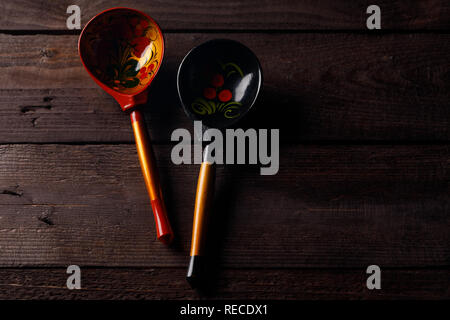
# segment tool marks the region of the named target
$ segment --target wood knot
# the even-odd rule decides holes
[[[53,212],[53,208],[49,209],[48,209],[43,212],[42,213],[37,219],[42,222],[48,225],[53,226],[54,224],[53,219],[52,221],[51,216]]]
[[[23,195],[23,192],[19,190],[19,186],[16,186],[14,187],[2,190],[0,193],[1,194],[9,195],[13,196],[20,197]]]
[[[43,48],[45,49],[41,49],[40,52],[41,57],[46,58],[51,58],[55,55],[55,51],[54,50]]]

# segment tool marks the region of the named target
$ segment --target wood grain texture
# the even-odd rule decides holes
[[[222,267],[290,268],[295,267],[359,267],[376,264],[386,267],[441,267],[450,265],[449,209],[450,150],[448,146],[301,146],[282,146],[279,173],[275,176],[260,176],[258,166],[230,166],[219,168],[213,222],[210,227],[209,250],[213,259]],[[198,172],[197,165],[173,166],[170,161],[170,147],[155,146],[168,211],[178,240],[170,250],[163,246],[155,239],[153,220],[134,145],[1,145],[0,152],[0,266],[64,266],[70,264],[93,266],[108,266],[181,267],[186,265],[190,244],[195,188]]]
[[[425,296],[429,299],[444,299],[450,297],[449,287],[450,271],[446,269],[425,270],[393,269],[383,270],[382,290],[368,290],[365,285],[367,275],[364,269],[320,269],[316,270],[304,269],[290,269],[280,272],[276,270],[246,269],[226,269],[221,271],[207,295],[200,294],[192,290],[184,279],[185,270],[179,268],[159,269],[134,269],[82,268],[82,290],[67,290],[66,285],[67,276],[65,268],[42,268],[40,269],[0,269],[0,299],[10,299],[15,296],[24,299],[173,299],[276,299],[421,299]]]
[[[175,0],[153,1],[123,0],[87,0],[50,2],[46,1],[19,0],[15,1],[3,1],[0,5],[1,16],[0,21],[0,30],[67,30],[66,23],[67,16],[66,9],[71,4],[77,4],[81,7],[83,25],[91,18],[100,12],[111,7],[122,6],[139,9],[149,14],[159,22],[163,30],[173,30],[188,29],[192,30],[213,29],[246,30],[252,29],[267,30],[334,30],[339,29],[366,30],[366,8],[374,2],[366,0],[322,0],[318,1],[310,0],[269,0],[265,1],[251,0],[241,1],[199,0],[179,1]],[[450,6],[448,1],[442,0],[424,1],[416,0],[406,2],[399,0],[395,1],[379,0],[376,4],[380,6],[382,13],[382,29],[408,30],[427,29],[448,29],[450,25],[448,17],[450,13]]]
[[[412,35],[394,34],[390,35],[324,34],[167,34],[167,55],[163,66],[150,90],[147,116],[154,140],[158,142],[168,142],[173,129],[180,127],[191,128],[191,123],[181,110],[176,93],[176,70],[184,54],[193,46],[215,37],[225,37],[241,41],[254,50],[262,63],[265,81],[264,89],[256,106],[240,126],[248,127],[281,128],[281,140],[286,141],[448,141],[450,137],[450,112],[448,107],[450,99],[450,61],[447,56],[450,49],[450,35],[416,34]],[[128,116],[122,114],[116,102],[99,88],[83,69],[78,57],[76,46],[77,36],[15,36],[1,35],[0,43],[0,143],[53,142],[133,142]],[[11,49],[18,54],[11,57]]]
[[[450,59],[450,3],[444,0],[418,1],[380,1],[383,33],[366,30],[366,8],[373,2],[364,0],[195,1],[79,0],[74,2],[17,0],[0,2],[0,299],[359,299],[441,299],[450,297],[450,197]],[[281,128],[280,172],[275,176],[260,176],[258,166],[219,166],[215,202],[208,240],[209,270],[216,276],[211,279],[211,290],[206,297],[193,292],[184,280],[188,259],[198,165],[174,166],[170,160],[170,133],[178,127],[193,128],[179,106],[175,85],[176,70],[186,51],[211,38],[232,38],[249,46],[261,60],[266,84],[255,108],[239,127]],[[145,113],[157,156],[166,203],[177,238],[172,248],[163,247],[155,238],[153,217],[137,159],[129,118],[121,112],[116,102],[95,85],[81,66],[77,51],[77,31],[66,31],[66,7],[71,4],[81,5],[83,25],[98,12],[117,5],[133,7],[151,14],[167,33],[165,62],[151,90]],[[382,267],[382,291],[368,291],[365,286],[367,265],[376,264]],[[76,263],[82,267],[82,291],[66,290],[66,266]]]

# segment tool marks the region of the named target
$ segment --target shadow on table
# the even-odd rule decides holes
[[[235,127],[246,129],[252,128],[259,129],[280,129],[280,142],[290,141],[291,142],[300,140],[311,128],[308,127],[307,116],[304,112],[303,104],[299,96],[294,96],[283,93],[273,88],[264,88],[254,106],[249,112]]]
[[[298,95],[293,95],[271,87],[265,87],[261,92],[255,104],[246,116],[232,127],[247,129],[251,128],[260,129],[280,129],[280,140],[284,142],[295,142],[301,140],[307,139],[317,130],[311,125],[312,121],[310,113],[315,111],[306,112],[305,104],[320,103],[319,101],[302,101],[309,98]],[[168,66],[161,75],[150,88],[149,95],[149,100],[147,104],[143,109],[145,114],[147,123],[150,127],[154,137],[170,142],[170,137],[173,130],[181,127],[186,128],[192,132],[193,126],[192,122],[184,112],[179,101],[176,85],[176,70],[172,67]]]
[[[198,285],[196,289],[200,295],[209,296],[214,296],[219,288],[219,282],[222,276],[225,240],[229,234],[230,226],[233,222],[231,213],[236,205],[236,198],[238,191],[238,187],[239,167],[232,165],[219,165],[218,172],[224,173],[216,178],[214,201],[208,223],[208,229],[206,245],[206,271],[202,280]]]
[[[208,224],[208,229],[206,249],[207,261],[207,271],[203,280],[196,289],[201,296],[214,296],[219,288],[224,286],[222,274],[223,274],[225,239],[229,238],[230,226],[234,223],[232,219],[235,208],[239,205],[236,201],[237,195],[246,192],[240,190],[239,178],[243,173],[256,179],[260,176],[260,165],[218,165],[214,204]],[[280,129],[280,141],[297,141],[308,129],[306,125],[307,118],[302,112],[302,104],[298,96],[289,96],[282,93],[273,88],[264,88],[255,105],[246,117],[236,124],[234,128],[276,129]],[[152,85],[150,92],[151,98],[144,109],[148,125],[151,126],[150,132],[156,136],[166,136],[170,141],[171,129],[192,123],[184,114],[178,100],[176,85],[176,69],[172,66],[165,66],[160,78]],[[170,186],[172,179],[168,166],[161,166],[160,171],[163,182],[162,186],[170,221],[177,221],[176,217],[172,217],[173,209],[172,204],[176,199]],[[171,247],[174,251],[182,253],[184,247],[177,236]],[[180,234],[176,223],[172,224],[175,234]],[[152,124],[154,118],[158,119],[158,124]],[[153,109],[152,106],[159,106]]]
[[[224,279],[223,275],[224,263],[224,249],[227,247],[225,241],[232,236],[239,236],[238,234],[231,235],[230,230],[233,223],[234,212],[239,205],[238,198],[246,196],[239,178],[245,173],[246,178],[256,180],[260,179],[260,165],[224,165],[217,168],[224,174],[216,180],[215,199],[208,230],[207,247],[208,266],[205,278],[198,290],[200,294],[208,297],[215,296],[218,290],[227,285],[226,281],[233,281],[233,279]],[[235,126],[245,129],[251,128],[260,129],[269,129],[273,128],[280,129],[280,138],[289,141],[295,141],[302,133],[300,122],[302,111],[299,101],[284,97],[275,92],[266,91],[261,97],[260,102],[256,104],[247,117]],[[225,259],[232,259],[231,256]],[[292,106],[288,107],[291,102]]]

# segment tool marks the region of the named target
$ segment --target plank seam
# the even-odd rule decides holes
[[[352,270],[357,271],[365,270],[366,266],[356,267],[275,267],[244,267],[222,266],[220,270],[286,270],[325,271],[330,270],[337,271],[341,270],[350,271]],[[83,269],[102,269],[107,270],[111,269],[124,270],[139,270],[162,269],[186,269],[186,266],[94,266],[90,265],[88,266],[78,265]],[[391,271],[409,271],[432,270],[446,270],[450,271],[450,265],[441,265],[437,266],[398,266],[400,267],[391,266],[381,267],[382,270]],[[1,271],[15,270],[52,269],[58,270],[59,269],[66,269],[66,266],[34,266],[12,267],[0,267]]]
[[[450,34],[450,30],[440,29],[415,29],[417,30],[397,29],[367,30],[360,29],[163,29],[164,33],[173,34],[181,33],[201,34],[220,34],[224,33],[237,34],[357,34],[374,35],[397,34]],[[0,34],[13,35],[79,35],[82,30],[56,30],[41,29],[31,30],[14,30],[0,29]]]
[[[412,146],[410,147],[419,146],[450,146],[450,140],[426,140],[420,141],[410,140],[412,141],[404,140],[397,141],[393,140],[359,140],[315,140],[309,141],[299,140],[297,141],[280,141],[280,146],[357,146]],[[134,145],[135,141],[90,141],[82,142],[84,141],[64,142],[53,141],[43,142],[25,142],[0,142],[0,146],[29,145],[51,145],[74,146],[86,146],[91,145],[95,146],[108,145]],[[151,142],[154,145],[169,146],[173,146],[179,143],[178,141],[161,141],[155,140]]]

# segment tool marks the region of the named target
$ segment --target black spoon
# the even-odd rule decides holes
[[[262,85],[262,71],[259,61],[252,51],[242,44],[233,40],[215,39],[204,43],[194,48],[185,57],[178,68],[177,83],[178,94],[185,112],[192,120],[202,121],[204,131],[210,128],[222,129],[231,126],[241,119],[250,109],[254,105]],[[207,214],[210,209],[214,193],[215,171],[215,165],[208,157],[209,153],[208,144],[205,149],[198,180],[196,196],[189,267],[187,274],[187,280],[194,288],[203,277],[205,265],[204,258],[204,246],[206,230],[206,220]]]

